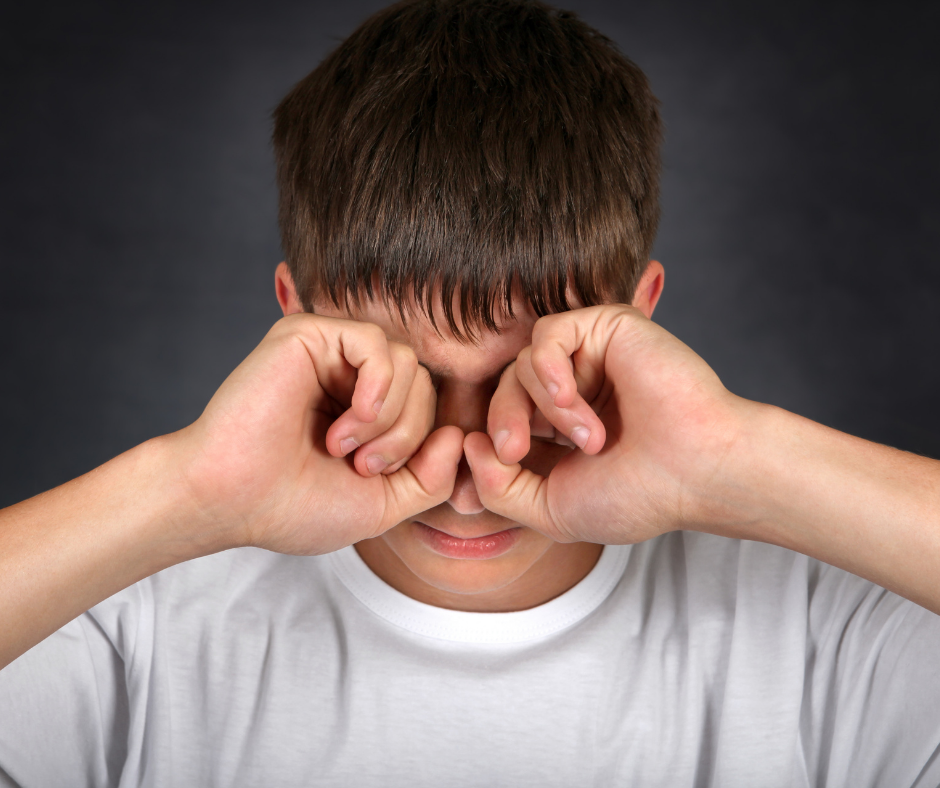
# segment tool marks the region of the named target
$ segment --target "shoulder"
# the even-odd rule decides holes
[[[88,611],[87,617],[104,632],[124,659],[131,661],[139,641],[150,639],[157,629],[164,635],[172,632],[195,635],[217,624],[288,615],[298,606],[309,608],[326,605],[335,581],[326,556],[290,556],[255,548],[239,548],[188,561],[166,569],[123,590]]]
[[[896,628],[915,626],[940,631],[940,618],[917,605],[851,573],[784,548],[768,544],[691,532],[676,532],[630,547],[629,559],[615,594],[619,604],[632,605],[670,615],[682,615],[690,626],[703,619],[713,623],[720,620],[767,629],[771,621],[776,628],[788,626],[794,633],[801,628],[810,643],[843,639],[843,632],[856,633],[865,642],[871,642],[875,632],[888,632]]]
[[[733,609],[743,601],[780,600],[781,594],[806,598],[814,576],[819,572],[818,562],[786,549],[767,544],[686,531],[678,531],[632,546],[622,583],[632,587],[632,592],[674,597],[675,603],[682,604],[691,599]]]

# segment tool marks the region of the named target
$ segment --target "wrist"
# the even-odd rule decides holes
[[[165,547],[182,561],[245,545],[232,516],[226,511],[224,495],[212,487],[210,474],[205,473],[199,451],[193,449],[194,442],[190,433],[191,427],[152,439],[137,447],[145,451],[154,473],[155,489],[159,491],[159,511],[156,521],[160,523]]]
[[[779,408],[730,395],[724,416],[716,425],[712,442],[700,451],[714,460],[691,486],[688,504],[682,509],[689,513],[680,526],[687,530],[696,530],[732,538],[757,539],[767,520],[767,512],[772,508],[768,503],[776,450],[772,436],[779,428],[780,416],[787,413]]]

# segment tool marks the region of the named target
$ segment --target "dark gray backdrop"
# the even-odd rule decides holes
[[[0,506],[69,479],[152,435],[178,429],[196,418],[213,391],[279,315],[271,282],[279,256],[268,116],[282,94],[381,2],[369,0],[129,4],[54,1],[0,7]],[[843,430],[932,456],[940,456],[938,351],[940,347],[940,68],[938,3],[741,2],[571,0],[565,4],[617,41],[650,75],[667,119],[662,226],[656,252],[667,268],[667,288],[656,318],[709,360],[732,391],[785,407]]]

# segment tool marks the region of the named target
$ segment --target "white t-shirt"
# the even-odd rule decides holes
[[[424,605],[393,590],[371,573],[352,548],[322,557],[289,557],[254,549],[234,550],[173,567],[130,587],[74,621],[0,672],[0,783],[42,788],[115,785],[196,788],[207,786],[457,787],[462,786],[642,786],[748,788],[771,786],[938,786],[940,775],[940,618],[859,578],[781,548],[696,534],[674,533],[633,547],[607,547],[592,572],[569,593],[529,611],[498,614],[455,612]]]

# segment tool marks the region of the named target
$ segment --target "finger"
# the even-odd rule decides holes
[[[368,423],[377,419],[380,415],[387,397],[394,382],[394,377],[401,371],[401,367],[391,355],[388,341],[381,328],[362,330],[364,326],[372,326],[372,324],[361,323],[343,330],[340,337],[343,355],[350,364],[359,370],[350,408],[359,420]],[[392,366],[392,381],[388,380],[390,362]],[[386,352],[382,352],[382,343],[385,342]]]
[[[568,438],[558,432],[555,428],[539,410],[535,410],[530,426],[530,436],[546,439],[560,445],[570,448],[578,448]]]
[[[405,520],[442,503],[451,496],[455,483],[458,465],[463,455],[463,432],[456,426],[444,426],[429,435],[417,453],[398,472],[381,476],[386,488],[386,507],[380,526],[382,532]]]
[[[370,423],[363,423],[356,412],[354,405],[338,417],[328,430],[326,443],[328,451],[334,456],[340,457],[354,451],[367,442],[386,432],[398,419],[409,395],[418,367],[417,361],[414,351],[406,345],[386,341],[386,352],[391,360],[393,368],[393,377],[378,416]]]
[[[521,385],[532,399],[537,409],[555,429],[557,436],[565,438],[588,454],[594,454],[602,449],[606,440],[606,430],[603,423],[585,399],[579,394],[568,408],[558,408],[534,370],[532,357],[535,346],[531,349],[527,348],[520,353],[515,364],[515,373]]]
[[[597,348],[589,347],[590,343],[585,343],[576,351],[571,356],[573,371],[578,393],[585,401],[589,403],[594,411],[598,413],[598,403],[596,399],[603,389],[607,381],[606,364],[606,344],[605,352],[598,357]]]
[[[486,509],[519,523],[528,526],[557,539],[559,530],[552,516],[548,502],[548,480],[518,464],[504,464],[500,461],[488,436],[482,433],[470,433],[464,440],[464,454],[468,461],[479,498]]]
[[[423,367],[419,366],[398,418],[388,429],[375,438],[365,443],[356,451],[355,466],[359,473],[365,476],[394,472],[417,451],[433,428],[436,410],[436,393],[428,371]]]
[[[559,408],[569,407],[579,399],[578,386],[571,357],[581,348],[585,337],[583,313],[593,310],[578,310],[578,311],[546,316],[538,320],[533,328],[532,344],[530,348],[533,366],[536,376],[552,402]]]
[[[542,317],[534,327],[531,353],[534,372],[557,407],[570,407],[579,397],[590,402],[602,388],[605,380],[606,354],[613,327],[609,308],[595,307]]]
[[[487,431],[500,461],[509,464],[518,462],[529,453],[530,445],[531,422],[536,411],[534,403],[528,393],[516,377],[514,362],[503,372],[496,390],[491,398],[487,421]],[[551,428],[553,437],[555,428]]]
[[[331,394],[349,380],[348,365],[358,370],[351,405],[355,415],[362,423],[374,422],[390,387],[395,372],[388,348],[388,341],[382,329],[374,324],[299,312],[281,319],[276,325],[279,332],[297,337],[306,347],[315,368],[319,384]]]
[[[545,417],[541,412],[536,409],[530,422],[530,436],[551,439],[556,438],[556,431],[554,427]]]

